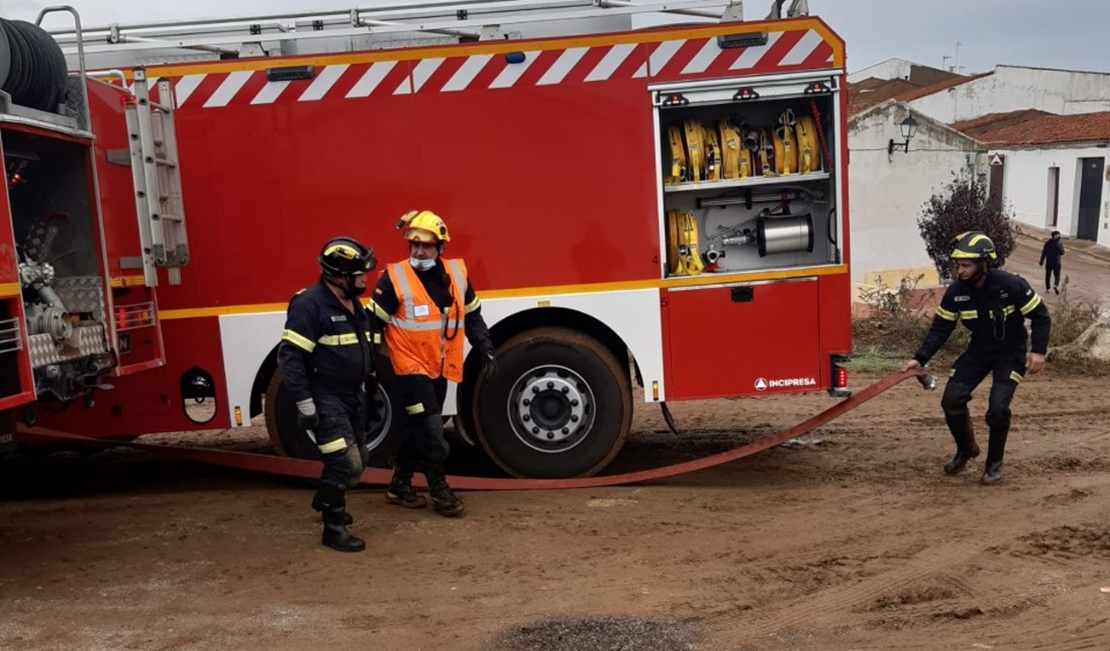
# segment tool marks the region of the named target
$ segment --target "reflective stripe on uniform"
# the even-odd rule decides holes
[[[289,329],[284,329],[282,336],[282,340],[287,341],[310,353],[314,350],[316,344],[307,338],[294,331]]]
[[[947,310],[942,307],[938,306],[936,311],[936,315],[941,318],[947,320],[952,321],[956,321],[958,317],[958,313]]]
[[[403,267],[403,263],[398,262],[393,264],[395,272],[395,276],[400,287],[395,287],[395,291],[403,307],[403,313],[410,316],[414,314],[414,299]],[[399,319],[394,319],[393,323],[396,325]]]
[[[425,410],[423,403],[415,403],[417,404],[406,406],[405,409],[407,414],[412,415],[423,413]]]
[[[457,259],[451,259],[447,261],[449,269],[459,288],[459,293],[461,296],[465,296],[468,286],[468,282]]]
[[[978,315],[977,310],[968,310],[960,312],[960,319],[976,319]]]
[[[1038,295],[1034,295],[1034,297],[1023,306],[1019,309],[1023,315],[1027,315],[1041,303],[1041,297]]]
[[[336,335],[327,335],[318,339],[318,343],[322,345],[333,346],[348,345],[359,344],[356,333],[346,333],[348,334]]]
[[[1023,381],[1023,377],[1021,374],[1016,371],[1012,371],[1010,375],[1010,379],[1019,384]]]
[[[374,315],[384,322],[389,323],[392,319],[391,315],[388,313],[375,302],[371,300],[367,307]]]
[[[481,306],[481,302],[479,298],[475,296],[474,300],[466,305],[464,308],[464,313],[467,314],[471,313],[476,310]]]
[[[318,446],[321,453],[328,454],[344,450],[349,446],[344,438],[340,438]]]
[[[348,260],[356,260],[359,256],[359,252],[348,244],[338,243],[326,248],[322,255],[326,257],[334,253],[338,253]]]
[[[417,321],[398,317],[393,319],[391,325],[403,330],[416,331],[436,331],[442,329],[442,323],[434,321]]]
[[[394,263],[398,287],[395,287],[395,291],[403,307],[403,313],[407,316],[411,317],[415,315],[415,298],[410,286],[405,270],[402,265],[408,263]],[[443,327],[442,321],[419,321],[413,318],[405,318],[398,316],[393,316],[390,324],[402,330],[415,331],[437,331]],[[427,306],[430,311],[432,306]],[[453,260],[449,262],[454,264]]]
[[[464,273],[461,265],[457,259],[451,259],[447,261],[450,274],[453,279],[456,286],[457,286],[460,298],[464,297],[468,288],[468,280]],[[446,327],[450,320],[448,315],[444,313],[444,326]],[[458,314],[456,314],[456,329],[459,323]],[[468,307],[464,307],[463,313],[466,313]]]

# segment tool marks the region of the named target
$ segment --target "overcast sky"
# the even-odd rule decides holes
[[[964,73],[988,71],[996,64],[1006,64],[1110,72],[1110,51],[1105,47],[1110,30],[1110,0],[939,0],[910,2],[903,0],[809,0],[810,14],[820,16],[846,39],[849,67],[851,72],[890,58],[901,58],[936,67],[958,65]],[[34,21],[40,7],[67,3],[77,8],[85,25],[94,26],[114,22],[126,24],[138,21],[225,16],[255,15],[375,5],[373,0],[352,3],[341,0],[145,0],[69,0],[65,3],[49,0],[0,0],[0,16]],[[772,0],[747,0],[744,4],[749,20],[766,16]],[[52,17],[47,27],[62,25],[60,17]]]

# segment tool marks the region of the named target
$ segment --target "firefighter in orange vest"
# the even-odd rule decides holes
[[[403,405],[408,416],[403,439],[394,462],[394,472],[385,496],[388,502],[411,508],[422,508],[427,501],[412,488],[411,477],[415,471],[424,472],[434,509],[447,517],[463,513],[464,505],[447,484],[445,466],[449,448],[444,436],[442,410],[448,381],[462,382],[464,336],[479,353],[487,376],[492,375],[496,367],[494,346],[480,310],[481,304],[470,282],[462,259],[442,258],[444,243],[450,241],[447,225],[435,214],[427,210],[407,212],[397,224],[409,244],[410,259],[388,265],[379,279],[368,308],[384,331],[384,344],[398,380],[399,404]]]
[[[364,443],[367,415],[367,394],[372,395],[377,392],[373,322],[358,298],[365,292],[367,275],[377,264],[373,251],[352,238],[338,237],[325,242],[317,261],[322,273],[318,282],[300,291],[290,300],[278,358],[284,381],[297,404],[299,425],[313,438],[323,458],[323,468],[312,507],[321,513],[324,524],[322,544],[341,551],[356,552],[364,550],[365,542],[349,533],[346,526],[354,520],[346,510],[345,490],[356,486],[366,462]]]

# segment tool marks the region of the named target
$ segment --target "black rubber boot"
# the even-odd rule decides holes
[[[994,484],[998,483],[1002,481],[1001,469],[1006,441],[1008,436],[1008,431],[999,429],[992,428],[988,445],[988,452],[985,467],[985,471],[981,479],[981,483],[985,485]]]
[[[346,527],[346,520],[349,516],[346,511],[345,493],[343,489],[322,483],[318,493],[324,526],[322,537],[322,544],[340,551],[349,552],[357,552],[365,550],[365,542],[349,533]]]
[[[427,502],[424,496],[418,494],[411,485],[412,470],[405,465],[397,464],[385,495],[387,502],[414,509],[425,507]]]
[[[445,476],[442,472],[426,473],[430,494],[434,509],[443,516],[454,517],[461,515],[464,510],[464,503],[453,492],[447,484]]]
[[[312,508],[318,512],[322,513],[325,507],[324,503],[321,499],[321,492],[318,490],[312,501]],[[343,512],[343,524],[348,525],[353,524],[353,517],[345,509]]]
[[[981,484],[988,485],[998,483],[1002,481],[1001,470],[1002,461],[988,461],[985,467],[985,471],[981,479]]]
[[[350,534],[342,520],[343,510],[328,506],[323,512],[324,522],[324,529],[321,542],[326,546],[345,552],[359,552],[365,550],[365,541]]]
[[[952,434],[957,446],[957,451],[944,465],[945,474],[955,474],[961,471],[971,459],[976,458],[980,453],[980,449],[974,439],[974,430],[969,416],[967,419],[960,422],[949,424]]]

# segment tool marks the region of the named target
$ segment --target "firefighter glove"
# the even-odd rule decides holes
[[[497,364],[494,350],[491,344],[483,349],[482,354],[483,369],[487,380],[492,378],[495,374],[497,369]]]
[[[298,422],[301,427],[309,430],[313,430],[319,426],[319,417],[313,400],[309,398],[297,402],[298,412]]]

